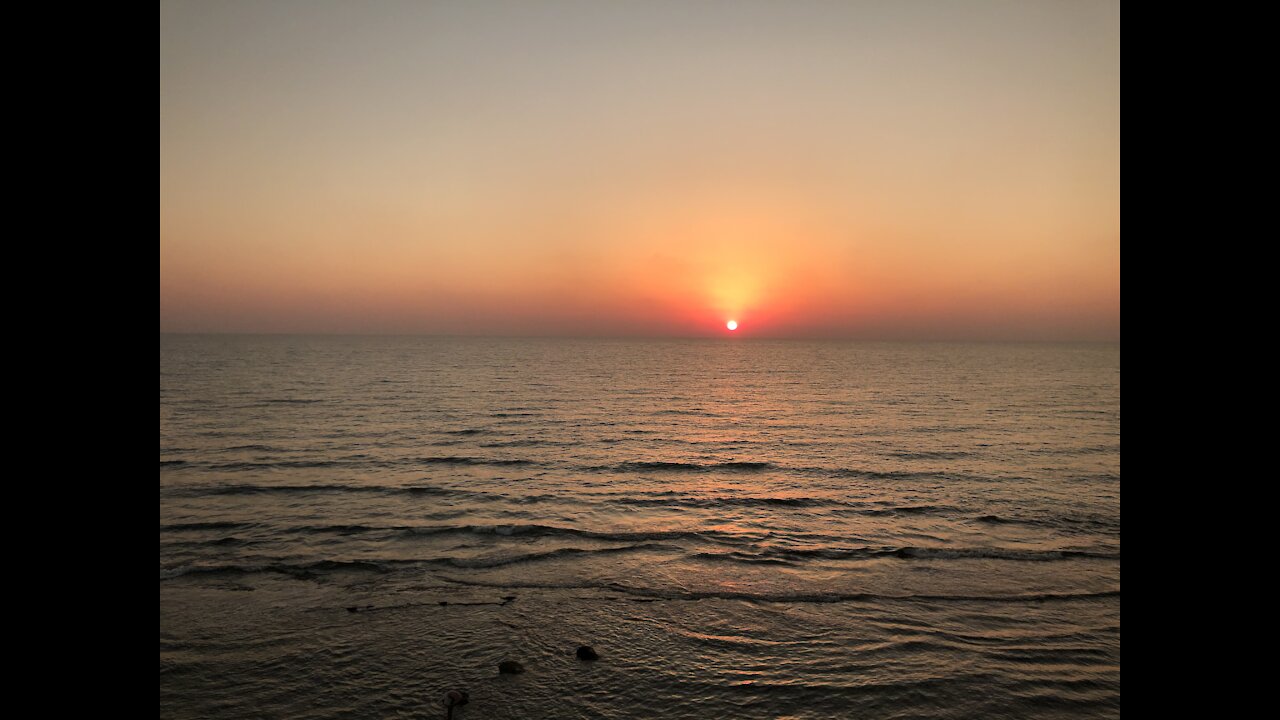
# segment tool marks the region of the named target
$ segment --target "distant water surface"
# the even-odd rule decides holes
[[[1120,682],[1120,351],[1118,345],[885,344],[728,339],[673,341],[194,336],[160,336],[160,704],[162,717],[444,718],[440,697],[449,688],[467,689],[472,699],[454,718],[964,718],[1119,717]],[[585,664],[572,656],[580,643],[595,646],[602,659]],[[528,672],[499,677],[496,664],[518,659]]]

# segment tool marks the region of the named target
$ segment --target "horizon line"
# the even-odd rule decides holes
[[[160,336],[288,337],[381,338],[489,339],[502,340],[551,340],[694,341],[700,340],[742,342],[757,341],[812,342],[920,343],[955,344],[1063,344],[1120,345],[1122,340],[1080,339],[1050,339],[903,337],[806,336],[800,335],[787,336],[719,335],[611,335],[531,334],[526,335],[392,332],[273,332],[231,331],[160,331]]]

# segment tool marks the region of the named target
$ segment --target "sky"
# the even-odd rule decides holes
[[[710,0],[208,1],[162,0],[160,7],[160,332],[323,333],[1120,341],[1120,3],[1108,0],[714,1]]]

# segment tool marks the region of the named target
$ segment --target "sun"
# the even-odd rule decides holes
[[[727,330],[733,331],[738,328],[738,323],[734,320],[729,320],[726,324]]]

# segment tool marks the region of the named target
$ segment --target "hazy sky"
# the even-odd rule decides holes
[[[162,0],[160,11],[160,331],[631,335],[722,335],[730,318],[746,336],[1119,340],[1120,331],[1120,94],[1119,3],[1111,0],[734,2],[644,0],[371,2]]]

